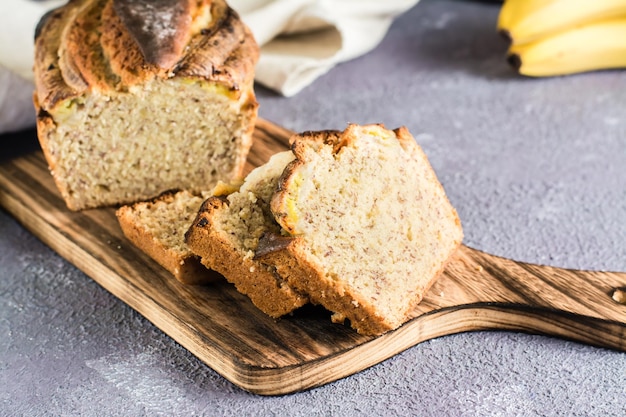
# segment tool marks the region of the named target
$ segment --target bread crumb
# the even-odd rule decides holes
[[[626,290],[621,288],[616,288],[618,289],[615,289],[612,295],[613,300],[614,300],[619,303],[622,304],[626,305]]]

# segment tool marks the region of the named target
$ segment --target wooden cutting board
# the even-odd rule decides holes
[[[127,241],[122,234],[112,209],[89,210],[77,213],[69,211],[57,192],[41,151],[32,149],[0,159],[0,204],[35,235],[117,297],[144,316],[213,369],[238,386],[255,393],[266,395],[286,394],[325,384],[361,371],[425,340],[460,332],[488,329],[510,330],[551,335],[603,347],[626,351],[626,306],[613,299],[615,291],[626,290],[626,273],[575,271],[511,261],[462,246],[448,267],[413,313],[414,318],[397,330],[376,338],[358,335],[347,326],[331,324],[329,313],[319,308],[305,307],[290,317],[274,320],[262,313],[225,281],[205,286],[185,286]],[[290,132],[260,119],[255,133],[256,141],[249,158],[248,170],[263,163],[275,152],[286,149]]]

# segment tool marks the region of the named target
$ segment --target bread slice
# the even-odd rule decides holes
[[[151,2],[124,0],[74,0],[44,16],[36,30],[34,70],[36,88],[34,103],[37,110],[38,137],[56,184],[68,207],[73,210],[130,203],[153,198],[170,189],[184,189],[196,192],[211,189],[219,180],[228,181],[241,175],[251,143],[257,112],[257,104],[253,88],[254,70],[259,52],[253,36],[234,11],[222,0],[174,0]]]
[[[191,224],[204,200],[202,196],[193,194],[187,191],[167,192],[151,201],[141,202],[120,207],[116,212],[119,223],[124,234],[130,241],[166,269],[173,274],[176,279],[185,284],[205,284],[215,280],[220,276],[201,265],[198,257],[192,253],[184,242],[184,235]]]
[[[296,158],[286,169],[271,200],[271,209],[277,222],[292,237],[262,252],[263,261],[274,265],[277,271],[294,288],[308,295],[313,303],[320,304],[334,313],[334,321],[349,320],[352,327],[362,334],[377,335],[397,328],[408,320],[410,312],[441,272],[452,254],[461,243],[463,235],[459,217],[449,201],[426,156],[405,127],[392,131],[380,125],[350,125],[343,133],[331,132],[307,133],[293,139],[292,148]]]
[[[257,247],[262,236],[267,233],[280,234],[280,227],[275,221],[270,211],[270,200],[275,190],[277,182],[285,167],[293,158],[293,154],[289,151],[273,155],[266,164],[251,171],[238,191],[225,196],[213,196],[206,200],[186,235],[186,243],[193,252],[201,257],[201,261],[206,267],[219,272],[241,292],[249,297],[255,306],[272,317],[280,317],[293,311],[308,302],[308,297],[293,289],[276,271],[271,265],[265,264],[255,259]]]

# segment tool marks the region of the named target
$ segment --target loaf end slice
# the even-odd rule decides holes
[[[462,242],[463,233],[458,215],[450,203],[427,158],[407,129],[388,130],[381,125],[350,125],[342,134],[307,133],[293,139],[292,147],[296,158],[286,169],[279,182],[279,189],[272,198],[271,209],[278,223],[293,239],[264,253],[264,261],[273,264],[278,272],[290,285],[308,295],[313,303],[320,304],[332,312],[335,321],[349,320],[352,327],[362,334],[377,335],[397,328],[409,319],[409,314],[443,270],[450,257]]]
[[[152,258],[171,273],[179,281],[186,284],[204,284],[212,282],[218,279],[219,275],[209,270],[201,264],[198,256],[192,253],[184,242],[184,235],[191,224],[203,201],[203,197],[186,191],[166,193],[150,201],[137,203],[120,207],[116,212],[119,223],[124,234],[132,243]]]

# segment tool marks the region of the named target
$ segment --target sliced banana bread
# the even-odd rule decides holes
[[[442,271],[451,255],[461,243],[463,235],[459,217],[450,203],[427,158],[407,129],[387,130],[382,125],[350,126],[342,133],[330,132],[306,133],[293,139],[292,147],[296,160],[287,167],[271,200],[271,209],[277,222],[292,238],[273,245],[269,250],[259,248],[263,261],[272,264],[280,275],[294,288],[308,295],[313,303],[320,304],[334,313],[334,321],[349,320],[352,327],[362,334],[376,335],[397,328],[405,322],[411,309],[422,300],[423,295]]]

